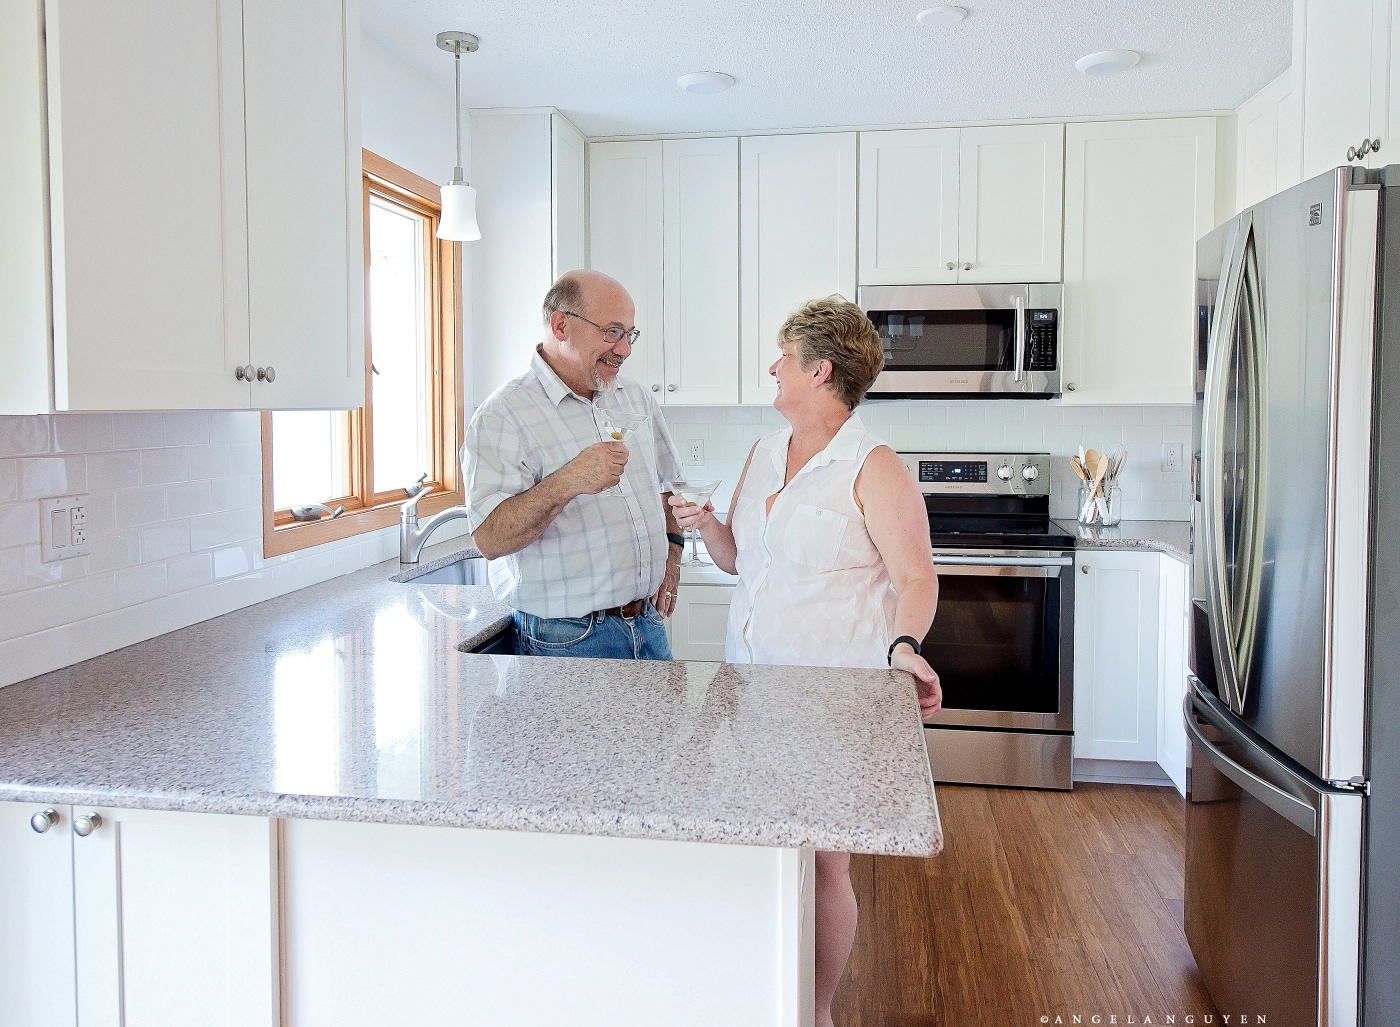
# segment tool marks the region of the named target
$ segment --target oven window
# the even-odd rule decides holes
[[[885,358],[885,370],[926,371],[1014,371],[1015,310],[949,310],[944,311],[871,311],[869,316],[881,339]]]
[[[1058,713],[1060,586],[1057,578],[960,575],[940,569],[938,606],[935,620],[922,646],[926,659],[940,675],[945,709],[1046,713]]]

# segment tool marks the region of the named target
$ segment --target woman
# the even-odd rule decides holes
[[[787,320],[777,336],[782,355],[770,368],[779,389],[774,405],[791,426],[760,439],[751,451],[735,492],[727,525],[714,517],[712,504],[688,508],[678,496],[669,499],[681,526],[700,530],[714,564],[741,578],[730,609],[726,647],[727,662],[900,669],[915,676],[921,710],[929,714],[941,706],[940,680],[916,648],[933,621],[938,593],[925,505],[913,478],[892,449],[867,431],[853,411],[883,366],[883,351],[876,330],[859,307],[836,296],[810,302]],[[849,877],[849,853],[816,853],[816,1024],[831,1027],[831,1004],[854,942],[857,908]]]

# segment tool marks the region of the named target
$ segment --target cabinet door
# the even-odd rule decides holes
[[[952,283],[958,281],[959,151],[959,128],[862,132],[859,136],[860,158],[859,235],[860,283],[872,285]]]
[[[741,142],[741,363],[741,403],[770,405],[777,393],[767,370],[779,355],[776,343],[778,329],[793,311],[810,300],[838,293],[854,301],[856,281],[856,135],[852,133],[817,134],[743,138]]]
[[[1182,710],[1187,688],[1186,679],[1190,630],[1190,600],[1188,588],[1188,567],[1184,562],[1164,555],[1160,557],[1160,621],[1159,660],[1160,700],[1158,718],[1157,761],[1184,797],[1186,768],[1189,758],[1189,749]]]
[[[233,1027],[275,1027],[279,1021],[276,823],[263,818],[99,808],[102,825],[86,837],[72,837],[75,908],[78,1018],[83,1027],[105,1027],[203,1024]],[[78,806],[78,816],[95,811]]]
[[[682,584],[679,589],[675,609],[671,618],[671,641],[673,656],[676,660],[724,661],[728,614],[735,586],[694,584]]]
[[[666,140],[663,145],[664,214],[663,219],[664,249],[665,401],[684,404],[737,404],[739,397],[739,185],[738,140],[734,138]]]
[[[245,194],[242,37],[239,0],[162,0],[134,7],[97,0],[48,0],[46,11],[50,215],[53,307],[55,405],[59,409],[247,408],[251,389],[234,374],[248,359],[248,269]],[[324,40],[298,43],[297,60],[314,59]]]
[[[659,395],[664,387],[663,311],[662,306],[663,280],[663,144],[659,141],[589,143],[589,267],[604,272],[624,284],[635,303],[635,325],[642,332],[623,370]]]
[[[275,382],[254,382],[253,406],[263,409],[349,409],[364,405],[364,243],[359,110],[356,90],[359,25],[352,6],[344,0],[306,0],[290,5],[273,0],[243,0],[243,22],[247,148],[247,206],[250,362],[275,369]]]
[[[53,807],[59,820],[42,834],[31,829],[30,818],[50,807],[43,803],[0,802],[0,1027],[72,1027],[76,1023],[73,942],[73,900],[71,810],[64,806]]]
[[[1075,612],[1074,753],[1076,758],[1155,762],[1157,757],[1158,657],[1159,608],[1158,553],[1101,550],[1077,552]]]
[[[1374,0],[1307,0],[1304,11],[1303,136],[1303,179],[1307,179],[1348,162],[1347,150],[1371,135],[1372,46],[1375,35]]]
[[[1063,358],[1066,404],[1188,404],[1194,401],[1193,379],[1197,325],[1194,266],[1196,241],[1214,227],[1216,122],[1212,117],[1074,124],[1067,127],[1065,208]]]
[[[551,127],[553,274],[556,278],[568,271],[586,267],[585,138],[573,124],[556,112],[550,115]]]
[[[1063,164],[1063,125],[1054,124],[961,129],[959,143],[958,281],[964,283],[1057,282],[1061,280]]]

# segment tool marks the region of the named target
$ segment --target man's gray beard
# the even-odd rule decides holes
[[[602,394],[609,394],[615,391],[617,384],[617,379],[615,378],[610,381],[605,381],[595,367],[592,372],[592,382],[595,392]]]

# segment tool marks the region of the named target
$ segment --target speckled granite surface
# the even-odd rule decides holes
[[[1182,521],[1123,521],[1114,527],[1103,527],[1079,524],[1063,520],[1058,522],[1068,533],[1077,537],[1076,548],[1134,548],[1155,550],[1189,563],[1191,559],[1191,523]]]
[[[0,689],[0,799],[732,843],[925,856],[941,850],[942,838],[911,679],[889,672],[471,655],[458,650],[495,634],[510,614],[483,586],[412,585],[390,582],[398,564],[388,563],[240,610],[75,666]],[[424,568],[451,554],[449,543],[425,552]]]

